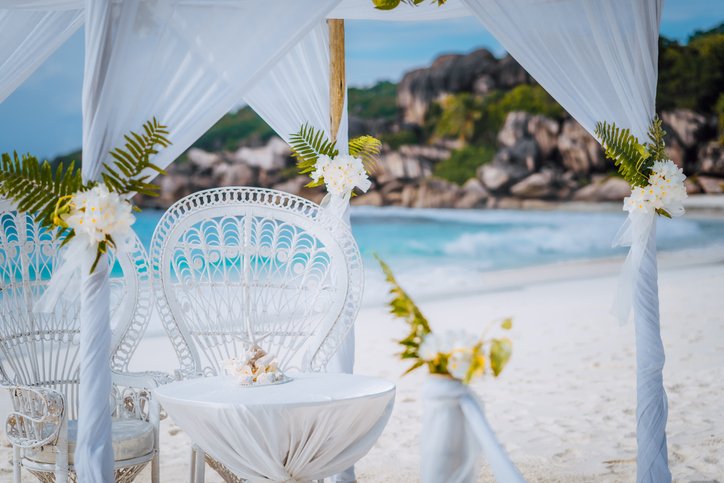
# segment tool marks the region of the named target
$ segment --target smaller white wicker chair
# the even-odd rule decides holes
[[[218,375],[220,361],[238,355],[251,327],[255,339],[266,336],[259,345],[266,351],[276,355],[283,371],[321,371],[344,340],[358,313],[363,291],[363,265],[357,245],[348,227],[316,204],[292,194],[260,188],[228,187],[202,191],[181,199],[166,212],[155,230],[151,246],[151,265],[160,315],[180,361],[178,379]],[[192,480],[203,481],[204,454],[192,451]],[[207,456],[206,460],[228,482],[241,481],[220,464]]]
[[[42,294],[59,260],[58,251],[61,240],[53,240],[54,234],[41,229],[28,215],[15,213],[7,201],[0,201],[0,385],[9,388],[13,409],[6,420],[6,434],[14,449],[14,482],[20,483],[21,468],[25,468],[43,482],[76,481],[73,458],[78,411],[80,322],[78,301],[59,300],[54,314],[34,314],[33,307]],[[146,252],[137,237],[133,252],[120,256],[114,271],[122,271],[122,276],[111,277],[111,324],[113,329],[110,365],[113,375],[112,409],[116,482],[130,482],[151,461],[153,483],[159,480],[158,445],[160,406],[152,397],[152,389],[173,379],[169,376],[158,373],[128,373],[128,364],[147,326],[153,303]],[[116,262],[111,255],[111,268]]]

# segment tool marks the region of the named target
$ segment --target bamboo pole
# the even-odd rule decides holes
[[[346,88],[345,63],[345,43],[344,20],[340,19],[332,19],[327,20],[329,29],[330,49],[330,106],[331,140],[336,140],[337,135],[343,113]]]

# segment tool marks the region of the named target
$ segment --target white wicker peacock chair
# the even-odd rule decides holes
[[[151,265],[160,314],[180,361],[177,378],[188,378],[218,375],[220,361],[239,355],[250,326],[255,339],[267,335],[259,344],[265,351],[276,354],[283,371],[321,371],[346,337],[358,313],[363,290],[363,266],[358,248],[348,226],[316,204],[292,194],[260,188],[230,187],[202,191],[183,198],[168,210],[156,228],[151,246]],[[204,454],[196,447],[192,452],[192,479],[203,479]],[[227,482],[242,481],[207,455],[206,460]]]
[[[73,456],[77,429],[79,376],[79,342],[80,330],[78,301],[59,300],[53,314],[34,313],[32,308],[42,294],[59,260],[58,251],[61,240],[53,240],[54,234],[41,229],[32,217],[13,211],[9,203],[0,199],[0,385],[9,388],[13,409],[6,421],[7,436],[14,449],[14,479],[19,483],[22,466],[44,482],[76,481]],[[159,373],[128,373],[128,364],[148,324],[153,302],[146,252],[137,237],[133,251],[119,257],[115,270],[122,271],[122,276],[111,278],[111,324],[113,329],[110,365],[113,372],[112,415],[116,482],[131,482],[148,463],[152,461],[152,481],[158,482],[158,428],[160,417],[160,405],[152,399],[151,389],[172,380],[170,376]],[[111,255],[111,267],[116,262]]]

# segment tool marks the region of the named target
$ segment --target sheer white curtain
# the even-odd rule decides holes
[[[153,161],[160,166],[167,166],[241,99],[244,93],[261,78],[337,4],[340,0],[266,0],[160,0],[153,2],[126,0],[119,2],[86,0],[86,50],[83,95],[83,175],[85,179],[99,179],[108,151],[123,144],[123,135],[130,130],[138,130],[144,122],[155,116],[159,122],[168,125],[173,146],[156,155]],[[81,383],[79,400],[81,404],[76,463],[80,481],[112,481],[113,461],[110,436],[110,413],[109,409],[110,375],[108,366],[110,329],[107,320],[109,297],[85,297],[92,305],[82,309],[82,345],[86,346],[81,364],[91,372]],[[93,285],[87,279],[82,285],[84,291]]]
[[[49,0],[42,2],[47,9],[41,9],[40,2],[23,2],[0,0],[0,103],[4,100],[21,84],[61,45],[82,25],[84,16],[82,1],[79,8],[70,9],[61,8],[77,2],[54,2]],[[34,4],[36,9],[29,9]]]
[[[597,121],[606,121],[628,129],[641,141],[645,140],[649,124],[655,113],[659,29],[663,0],[461,0],[502,45],[585,129],[592,133]],[[629,220],[630,228],[623,239],[632,246],[622,274],[614,313],[624,322],[629,318],[633,300],[637,351],[637,400],[638,482],[667,482],[672,480],[668,467],[665,429],[668,409],[662,376],[664,354],[659,324],[654,213],[649,216]]]

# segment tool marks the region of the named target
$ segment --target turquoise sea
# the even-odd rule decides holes
[[[534,211],[415,209],[392,207],[352,207],[351,218],[353,232],[365,261],[367,302],[384,295],[381,273],[372,255],[376,253],[386,261],[413,294],[421,284],[442,296],[458,290],[462,281],[484,277],[490,271],[580,259],[600,258],[626,254],[628,249],[611,247],[614,238],[626,217],[625,213],[541,212]],[[658,247],[661,251],[702,247],[724,243],[724,220],[685,217],[671,220],[660,218],[658,222]],[[144,210],[138,216],[134,228],[146,246],[150,244],[154,229],[163,211]]]

